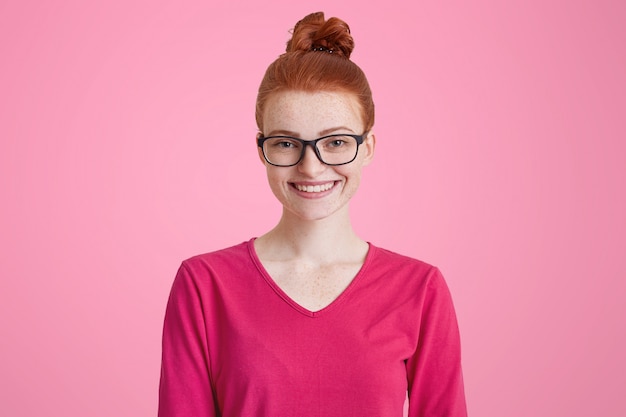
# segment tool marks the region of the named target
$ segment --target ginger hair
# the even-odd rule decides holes
[[[348,24],[334,16],[325,21],[323,12],[317,12],[306,16],[296,24],[292,32],[292,37],[287,43],[286,52],[281,55],[268,67],[259,87],[256,105],[256,120],[259,130],[263,133],[263,114],[268,98],[274,93],[282,91],[327,92],[342,92],[353,95],[358,100],[365,131],[369,131],[374,125],[374,105],[369,84],[363,71],[349,58],[354,48],[354,43]]]

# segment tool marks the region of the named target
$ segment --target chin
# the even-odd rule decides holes
[[[316,209],[300,207],[292,207],[284,206],[285,211],[291,215],[300,219],[304,221],[319,221],[328,219],[335,216],[340,215],[342,211],[347,210],[347,205],[342,205],[338,207],[327,207]]]

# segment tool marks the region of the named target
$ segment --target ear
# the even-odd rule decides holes
[[[363,166],[369,165],[369,163],[373,160],[375,151],[376,138],[374,132],[369,132],[363,142],[361,146],[361,150],[364,154],[363,161]]]
[[[265,166],[266,165],[266,161],[264,157],[262,149],[257,144],[256,148],[257,146],[258,155],[262,164]],[[264,135],[260,131],[258,134],[257,132],[256,138],[257,140]],[[256,144],[256,139],[255,141],[255,146]]]

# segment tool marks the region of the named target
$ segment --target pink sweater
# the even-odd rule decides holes
[[[401,417],[408,389],[410,417],[466,417],[466,410],[462,378],[458,327],[449,291],[439,271],[428,264],[371,246],[363,267],[345,291],[327,307],[317,312],[307,310],[290,299],[275,283],[261,265],[251,240],[230,248],[191,258],[181,265],[173,285],[165,315],[159,409],[159,417],[200,417],[213,416],[236,417],[350,417]]]

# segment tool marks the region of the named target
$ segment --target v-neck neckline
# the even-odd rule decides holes
[[[308,309],[297,302],[282,289],[271,276],[264,266],[259,257],[254,246],[254,242],[257,238],[251,238],[247,244],[249,253],[252,260],[263,278],[266,282],[280,298],[298,312],[306,316],[313,318],[319,317],[324,315],[331,311],[344,301],[358,284],[361,280],[370,262],[374,255],[375,247],[368,241],[368,251],[364,261],[359,270],[344,290],[332,301],[327,305],[319,310],[313,311]]]

